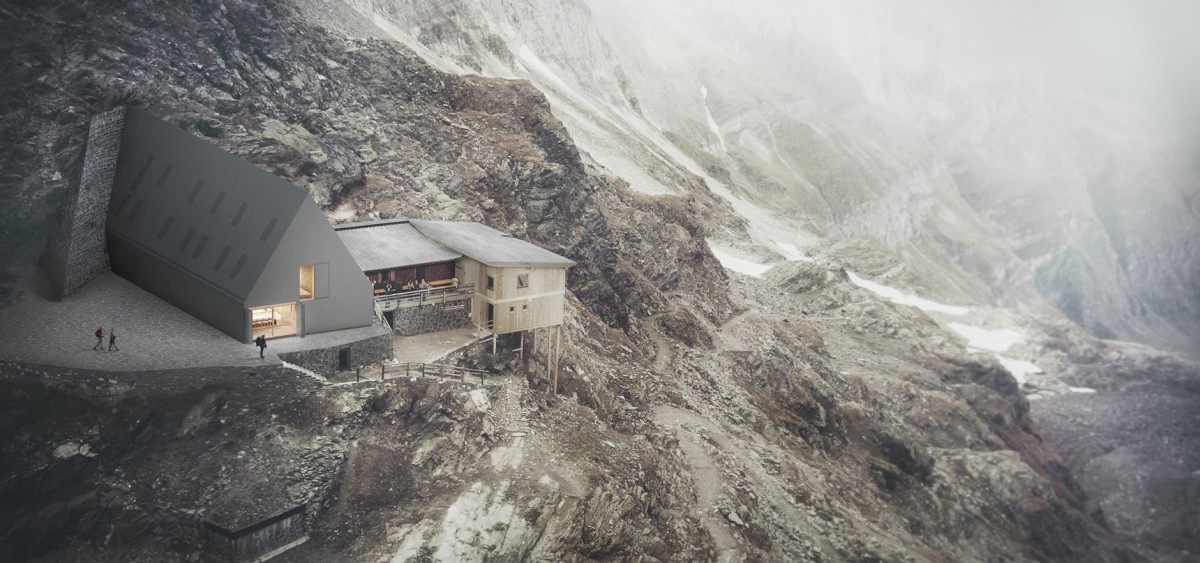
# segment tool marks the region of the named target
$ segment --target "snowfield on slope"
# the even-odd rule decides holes
[[[1024,335],[1017,331],[1005,328],[993,330],[952,322],[947,325],[957,333],[967,339],[969,348],[993,352],[1006,352],[1014,345],[1024,340]]]
[[[947,326],[967,341],[967,350],[977,352],[990,352],[1005,369],[1009,371],[1020,386],[1024,386],[1030,375],[1045,373],[1042,369],[1030,361],[1007,357],[1000,353],[1008,351],[1014,345],[1024,340],[1024,334],[1008,328],[990,329],[952,322]],[[897,304],[916,307],[927,312],[935,312],[955,316],[966,316],[970,311],[969,307],[943,304],[906,293],[898,289],[864,279],[852,272],[847,271],[848,276],[853,283]]]
[[[954,316],[965,316],[969,311],[969,307],[943,304],[902,292],[900,290],[864,279],[852,272],[847,271],[850,281],[856,285],[872,292],[896,304],[916,307],[927,312],[937,312]]]
[[[706,241],[711,251],[724,268],[740,273],[757,278],[761,278],[764,273],[770,270],[773,266],[766,264],[761,264],[745,258],[736,255],[736,251],[722,248],[710,241]]]

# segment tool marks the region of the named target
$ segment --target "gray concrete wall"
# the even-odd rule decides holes
[[[416,307],[403,308],[393,311],[393,328],[396,334],[403,336],[437,332],[471,326],[470,306],[472,299],[464,299],[456,302],[442,303],[429,303]]]
[[[306,264],[328,265],[317,267],[315,299],[303,301],[298,309],[303,318],[304,335],[370,325],[374,316],[371,284],[310,196],[306,198],[247,298],[247,307],[265,306],[299,301],[299,267]]]
[[[120,148],[126,108],[121,107],[91,118],[81,167],[78,177],[72,179],[68,192],[64,197],[57,221],[49,239],[42,263],[50,280],[52,295],[61,299],[71,294],[110,268],[106,250],[106,217]]]
[[[304,522],[306,514],[303,505],[237,531],[231,531],[211,522],[205,522],[204,526],[207,541],[206,552],[210,559],[229,561],[253,561],[274,550],[301,538],[305,531]]]
[[[244,307],[232,297],[132,242],[111,233],[108,237],[109,256],[115,273],[187,313],[242,342],[250,342],[249,327]]]
[[[128,110],[107,219],[107,231],[134,241],[147,250],[244,303],[302,205],[312,198],[308,192],[224,151],[213,144],[137,108]]]
[[[389,359],[393,357],[393,335],[385,333],[381,335],[351,343],[320,349],[315,349],[279,354],[283,361],[300,366],[327,377],[333,376],[337,369],[340,350],[349,349],[350,353],[351,368],[378,362]]]

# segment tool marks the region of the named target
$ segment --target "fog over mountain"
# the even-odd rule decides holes
[[[772,209],[770,220],[750,211],[750,233],[762,252],[780,251],[773,241],[812,249],[818,241],[862,237],[881,242],[902,254],[921,285],[949,298],[1037,306],[1037,294],[1098,336],[1155,343],[1187,352],[1200,349],[1199,181],[1184,149],[1189,129],[1182,92],[1194,87],[1193,49],[1171,50],[1182,31],[1158,33],[1144,26],[1194,10],[1128,3],[848,2],[617,2],[353,2],[359,11],[452,70],[531,79],[545,92],[581,147],[600,163],[644,193],[682,193],[680,177],[697,175],[738,205]]]
[[[77,0],[0,0],[0,312],[0,561],[188,561],[229,559],[211,522],[286,524],[287,561],[954,561],[1187,562],[1200,549],[1200,108],[1200,52],[1193,31],[1200,5],[1186,0],[796,0]],[[181,347],[215,329],[109,273],[62,301],[47,300],[39,262],[64,202],[76,193],[91,116],[129,104],[305,190],[331,224],[404,218],[478,222],[569,258],[563,322],[552,353],[544,336],[473,334],[414,342],[372,323],[397,351],[435,349],[416,368],[389,362],[325,374],[270,358],[285,342],[235,358],[181,363],[147,341]],[[109,322],[102,311],[158,311],[118,328],[122,351],[100,353],[79,323]],[[308,350],[328,363],[341,352]],[[221,350],[242,346],[221,333]]]

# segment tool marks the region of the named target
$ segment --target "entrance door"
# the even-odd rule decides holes
[[[252,338],[256,338],[260,335],[265,335],[268,339],[295,335],[297,332],[296,303],[287,303],[285,304],[254,308],[250,309],[252,322]]]
[[[486,317],[486,328],[490,329],[494,329],[494,305],[490,303],[487,304]]]

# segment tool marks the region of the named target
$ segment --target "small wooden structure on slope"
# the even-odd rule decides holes
[[[478,223],[413,220],[412,224],[425,236],[462,255],[456,266],[457,278],[477,288],[471,316],[475,324],[490,330],[497,335],[562,325],[564,315],[566,272],[575,262],[562,256]]]
[[[479,223],[396,219],[336,226],[335,230],[373,284],[378,312],[388,318],[397,332],[405,334],[442,330],[455,321],[455,303],[470,299],[463,320],[491,333],[494,354],[496,347],[496,336],[521,332],[520,352],[524,353],[526,332],[545,335],[544,329],[554,329],[548,360],[553,390],[556,377],[554,362],[561,339],[561,327],[564,317],[567,270],[576,264],[572,260]]]

